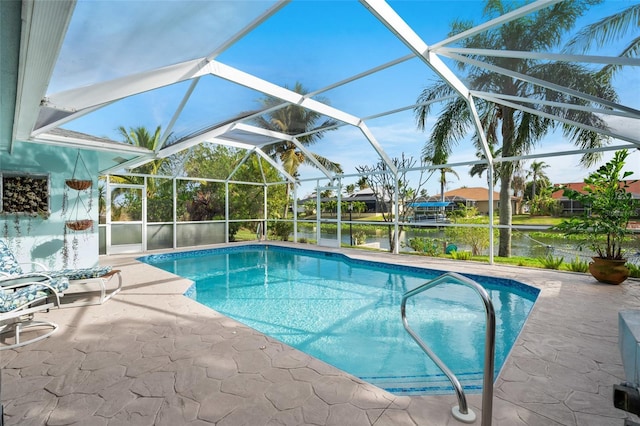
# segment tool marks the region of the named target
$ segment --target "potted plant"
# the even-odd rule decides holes
[[[626,260],[622,245],[625,238],[630,232],[628,225],[631,216],[634,215],[639,206],[638,200],[634,200],[632,194],[627,191],[628,186],[624,179],[633,173],[623,170],[628,153],[625,149],[616,152],[611,160],[584,179],[583,192],[564,187],[564,196],[581,203],[586,211],[580,216],[571,218],[560,223],[555,229],[563,231],[565,235],[572,235],[579,234],[587,236],[587,241],[593,251],[597,254],[589,265],[589,271],[598,281],[611,284],[619,284],[629,277],[629,269],[625,266]]]

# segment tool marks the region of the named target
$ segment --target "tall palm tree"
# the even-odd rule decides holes
[[[581,29],[566,45],[564,51],[567,52],[574,52],[585,53],[594,45],[599,48],[603,47],[607,43],[618,40],[629,33],[633,34],[633,38],[622,51],[619,55],[620,57],[633,58],[640,56],[640,33],[638,30],[640,27],[640,4],[635,4],[621,11],[606,17]],[[620,69],[620,65],[606,65],[602,71],[611,76]]]
[[[161,126],[157,126],[153,134],[144,126],[136,127],[132,127],[127,130],[124,126],[119,126],[118,130],[122,138],[124,143],[138,147],[146,148],[152,151],[156,151],[160,148],[161,138]],[[158,173],[167,160],[163,158],[161,159],[157,159],[138,167],[137,170],[140,173],[154,175]]]
[[[575,0],[557,3],[528,16],[514,20],[497,27],[464,39],[461,43],[464,48],[480,48],[502,51],[551,51],[558,45],[564,33],[572,28],[577,20],[585,11],[591,2]],[[538,142],[553,129],[560,127],[565,137],[583,148],[595,148],[605,144],[608,140],[600,134],[511,107],[477,99],[477,109],[489,143],[501,142],[501,157],[511,157],[529,153]],[[471,89],[556,102],[552,104],[536,107],[548,114],[605,129],[607,124],[595,114],[558,107],[556,103],[594,106],[596,103],[526,82],[504,74],[499,74],[477,66],[460,63],[459,68],[466,74],[465,80]],[[616,100],[616,95],[609,78],[580,65],[566,62],[544,62],[531,59],[519,59],[487,56],[482,58],[485,63],[546,81],[555,82],[590,95],[609,100]],[[425,146],[427,152],[452,152],[454,146],[470,131],[474,129],[472,116],[465,99],[458,97],[446,102]],[[499,256],[509,257],[511,253],[511,224],[512,219],[511,186],[512,177],[517,165],[511,162],[502,162],[499,167],[500,195],[499,217],[500,221]],[[429,102],[456,93],[447,83],[439,83],[427,88],[419,95],[415,111],[418,127],[424,129],[431,106]],[[514,7],[514,3],[497,0],[488,0],[483,14],[489,19],[505,14]],[[452,35],[473,27],[473,23],[456,21],[452,25]],[[583,164],[590,164],[598,158],[591,154],[583,156]],[[479,140],[476,134],[473,142],[479,147]]]
[[[538,161],[533,161],[528,172],[528,176],[532,177],[532,197],[535,197],[537,193],[537,189],[536,187],[538,182],[542,180],[547,181],[549,180],[543,170],[546,168],[551,167],[543,161],[537,162]]]
[[[290,104],[282,108],[277,109],[254,119],[255,123],[260,127],[293,136],[302,135],[296,138],[305,147],[315,144],[324,136],[327,131],[335,129],[336,120],[330,119],[324,119],[320,113],[306,109],[298,105]],[[285,171],[293,177],[297,177],[299,168],[302,164],[315,165],[296,145],[288,141],[281,141],[266,147],[265,152],[275,159],[280,161]],[[339,173],[343,171],[341,165],[315,153],[311,153],[315,160],[329,171]],[[266,110],[267,109],[280,105],[282,100],[269,96],[258,100]],[[297,81],[292,90],[297,93],[303,95],[310,92]],[[288,201],[291,188],[287,184],[287,199]],[[289,206],[285,205],[284,217],[286,218]],[[325,103],[329,102],[324,99],[317,99]],[[324,129],[312,133],[308,133],[318,129]]]

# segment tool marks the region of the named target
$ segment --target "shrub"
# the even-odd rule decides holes
[[[411,238],[408,243],[409,247],[411,247],[414,251],[418,252],[423,253],[429,256],[438,256],[441,252],[441,243],[438,239],[422,238]]]
[[[480,255],[489,247],[489,230],[485,227],[446,227],[445,234],[448,240],[460,245],[470,246],[473,257]],[[462,223],[469,224],[483,224],[487,219],[479,218],[481,219],[472,219],[463,221]]]
[[[571,271],[576,272],[580,272],[584,273],[588,271],[588,262],[584,260],[581,260],[577,255],[576,258],[568,264],[568,269]]]
[[[356,231],[353,235],[353,239],[354,245],[358,245],[365,244],[367,236],[365,231]]]
[[[630,277],[635,278],[640,278],[640,266],[628,262],[626,265],[628,268],[630,272]]]
[[[293,230],[293,223],[289,222],[281,221],[283,222],[271,222],[269,229],[270,233],[277,238],[283,241],[288,241],[289,236]]]
[[[471,252],[465,251],[456,252],[458,251],[453,251],[449,254],[451,254],[452,259],[459,260],[470,260],[472,256]]]
[[[550,254],[545,257],[539,257],[538,259],[545,269],[552,269],[556,270],[559,269],[564,260],[564,257],[555,257],[551,254]]]

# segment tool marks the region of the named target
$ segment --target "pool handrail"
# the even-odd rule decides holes
[[[407,292],[403,295],[401,306],[401,314],[404,327],[408,333],[449,379],[455,390],[459,405],[452,408],[452,414],[458,420],[468,423],[473,423],[476,418],[475,413],[469,409],[467,403],[463,388],[455,375],[409,326],[406,316],[406,301],[411,297],[440,284],[455,282],[474,289],[482,299],[486,314],[486,323],[484,365],[482,403],[482,426],[491,426],[492,418],[493,384],[493,373],[495,362],[495,333],[496,325],[494,308],[488,293],[483,287],[471,279],[454,272],[448,272],[427,282]]]

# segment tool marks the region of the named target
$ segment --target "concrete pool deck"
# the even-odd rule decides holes
[[[0,352],[1,393],[6,425],[251,425],[463,425],[451,416],[450,408],[457,404],[455,396],[395,396],[250,329],[183,296],[191,282],[135,260],[139,255],[106,256],[100,261],[122,270],[124,290],[105,305],[61,309],[37,316],[57,322],[60,328],[52,337],[24,347]],[[640,308],[640,280],[630,280],[619,286],[599,284],[588,275],[526,268],[500,266],[357,250],[339,250],[355,258],[512,278],[541,289],[541,294],[496,383],[493,402],[493,425],[509,426],[528,425],[623,426],[625,418],[639,419],[613,407],[612,386],[625,380],[618,348],[618,310]],[[468,401],[481,422],[481,395],[468,395]],[[286,245],[316,249],[313,245]]]

